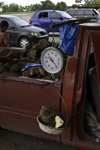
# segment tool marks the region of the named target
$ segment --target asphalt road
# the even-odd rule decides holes
[[[0,150],[82,150],[82,149],[74,147],[61,143],[53,141],[48,140],[35,137],[28,135],[23,134],[16,132],[11,131],[4,129],[0,129]]]

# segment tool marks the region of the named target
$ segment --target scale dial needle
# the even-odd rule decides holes
[[[48,56],[49,60],[53,63],[54,63],[57,68],[58,68],[58,67],[50,56]]]

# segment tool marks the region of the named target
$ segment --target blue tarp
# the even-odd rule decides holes
[[[74,49],[76,42],[76,41],[78,34],[79,28],[79,24],[77,24],[73,26],[69,24],[67,24],[59,28],[60,36],[61,41],[59,47],[65,54],[69,55],[73,55]]]
[[[30,67],[38,67],[36,66],[41,67],[43,66],[41,64],[31,63],[27,63],[24,69],[23,69],[20,71],[24,71]]]

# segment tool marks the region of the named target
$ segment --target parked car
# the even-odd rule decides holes
[[[37,42],[39,39],[46,38],[48,39],[48,35],[47,31],[43,29],[38,27],[32,26],[27,22],[24,20],[16,16],[8,15],[0,15],[0,23],[2,20],[6,20],[9,24],[9,26],[7,30],[6,29],[6,33],[10,33],[11,37],[12,35],[11,42],[12,46],[15,45],[13,46],[18,46],[23,48],[24,47],[26,43],[30,43],[31,44],[33,42]]]
[[[56,31],[54,32],[59,32],[59,30],[60,26],[53,29],[49,28],[49,25],[62,22],[62,21],[66,21],[72,19],[72,16],[71,16],[67,13],[63,11],[55,10],[43,10],[34,12],[33,13],[29,21],[30,21],[30,24],[36,26],[43,28],[49,32]]]
[[[100,45],[100,25],[97,23],[87,23],[83,24],[80,24],[77,39],[75,46],[73,55],[71,56],[67,55],[65,67],[60,71],[60,80],[55,74],[51,74],[52,78],[45,79],[40,76],[37,79],[36,77],[14,76],[9,74],[10,72],[6,74],[6,72],[3,73],[4,68],[6,69],[10,69],[9,65],[14,65],[13,70],[18,72],[18,68],[12,63],[4,65],[5,67],[0,69],[0,127],[22,133],[42,138],[64,143],[73,146],[79,147],[85,150],[100,150],[100,53],[99,49]],[[42,106],[47,106],[55,109],[65,116],[68,120],[67,126],[62,127],[58,128],[50,127],[49,122],[45,125],[39,118],[39,113]],[[45,51],[43,59],[48,68],[53,69],[58,69],[62,61],[62,55],[55,50],[53,52],[51,48],[51,51]],[[45,111],[44,118],[49,119],[54,122],[54,118],[47,117],[51,115],[50,111]],[[55,131],[65,131],[62,133],[58,133]],[[49,61],[50,67],[48,64]],[[60,54],[60,58],[58,54]]]
[[[95,21],[99,13],[96,9],[91,9],[93,8],[90,9],[86,8],[82,9],[84,8],[80,9],[82,8],[78,9],[68,9],[66,12],[70,15],[75,18],[81,18],[90,19]]]

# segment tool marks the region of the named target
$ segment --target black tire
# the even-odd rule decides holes
[[[25,48],[26,43],[27,44],[30,44],[29,39],[26,37],[22,37],[19,41],[19,45],[21,48]]]

